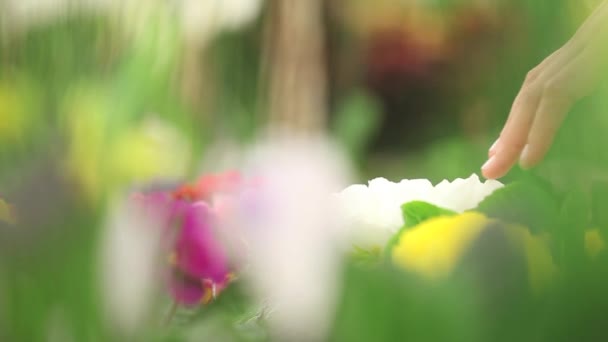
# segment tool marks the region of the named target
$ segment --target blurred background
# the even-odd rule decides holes
[[[228,156],[222,152],[246,147],[268,129],[280,129],[307,134],[328,134],[346,150],[361,182],[379,175],[390,179],[427,178],[434,182],[477,174],[491,143],[495,140],[527,72],[567,41],[597,2],[573,0],[257,0],[0,0],[0,199],[0,211],[0,263],[0,340],[68,340],[61,333],[68,330],[73,341],[94,340],[103,334],[98,298],[92,294],[96,281],[93,267],[101,223],[110,197],[118,191],[160,180],[191,180],[202,172],[221,171]],[[532,172],[557,186],[605,179],[608,157],[600,143],[608,122],[605,88],[580,103],[569,116],[547,160]],[[504,181],[516,180],[523,172],[514,169]]]

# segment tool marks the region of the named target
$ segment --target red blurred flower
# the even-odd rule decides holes
[[[175,198],[193,201],[201,200],[204,201],[211,202],[213,196],[220,193],[233,192],[244,184],[241,175],[236,171],[228,171],[220,174],[212,174],[204,175],[194,184],[187,184],[180,187],[175,191],[173,193]]]

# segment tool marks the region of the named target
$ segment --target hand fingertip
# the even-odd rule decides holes
[[[482,165],[481,170],[483,176],[488,179],[495,179],[495,175],[494,177],[495,171],[495,156],[493,155]]]
[[[497,149],[497,145],[498,145],[500,139],[497,139],[491,146],[488,151],[488,156],[491,157],[495,155]]]
[[[500,138],[497,138],[491,146],[489,150],[492,151],[494,151],[496,148],[500,140]]]

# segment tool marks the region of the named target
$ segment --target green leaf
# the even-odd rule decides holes
[[[354,246],[353,245],[354,249],[351,255],[351,260],[359,265],[365,265],[372,266],[380,264],[382,261],[382,250],[379,248],[366,249],[358,246]]]
[[[443,208],[434,205],[423,201],[414,201],[403,204],[401,207],[405,223],[405,228],[410,228],[415,226],[429,219],[440,216],[451,216],[456,214],[456,212]]]
[[[403,216],[405,223],[403,227],[390,239],[385,248],[385,257],[390,260],[390,252],[392,248],[397,242],[402,232],[411,228],[427,220],[435,217],[456,215],[457,213],[448,209],[442,208],[423,201],[412,201],[402,205],[401,207]]]
[[[440,284],[432,285],[415,276],[395,269],[387,265],[382,265],[376,268],[366,268],[353,263],[345,265],[344,288],[339,297],[337,311],[328,341],[347,341],[351,342],[364,341],[479,341],[477,333],[478,315],[473,291],[467,291],[466,283],[451,281]]]
[[[551,191],[536,181],[529,180],[516,182],[497,190],[485,199],[478,205],[477,210],[491,217],[500,219],[508,222],[521,224],[527,226],[533,233],[537,233],[555,227],[558,222],[559,216],[559,207],[557,199]]]
[[[608,182],[601,181],[594,182],[591,190],[592,196],[592,201],[591,206],[593,223],[601,227],[608,227],[608,210],[606,210],[608,203]]]
[[[361,160],[364,158],[365,150],[378,129],[381,122],[381,112],[380,107],[376,100],[370,95],[360,90],[347,97],[339,106],[333,124],[335,135],[340,142],[356,160]]]
[[[590,206],[589,200],[586,194],[582,190],[576,189],[567,193],[561,204],[559,216],[559,223],[555,232],[556,252],[555,254],[559,262],[566,267],[575,268],[584,258],[584,235],[585,229],[589,228]]]

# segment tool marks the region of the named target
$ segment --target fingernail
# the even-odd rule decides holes
[[[530,150],[529,145],[525,145],[525,146],[520,156],[519,164],[522,169],[528,169],[532,166],[530,160],[529,161],[530,155]]]
[[[481,170],[484,171],[491,167],[494,162],[495,158],[495,156],[492,156],[482,165]]]
[[[494,155],[496,151],[495,151],[497,147],[499,140],[498,138],[491,146],[488,151],[488,156],[490,156],[490,157]]]
[[[490,152],[492,152],[496,147],[500,139],[498,138],[491,146],[489,149]]]

